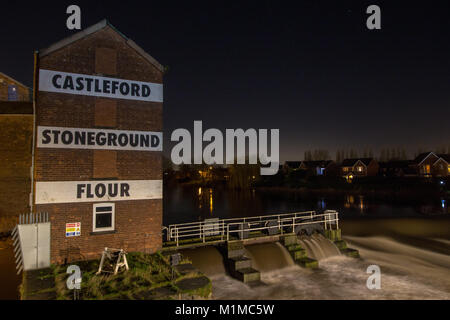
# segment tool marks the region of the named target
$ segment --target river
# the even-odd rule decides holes
[[[251,288],[225,274],[221,256],[214,248],[207,248],[187,253],[195,265],[211,277],[213,285],[213,298],[218,299],[450,299],[450,214],[447,199],[382,199],[351,194],[318,195],[279,191],[275,192],[252,190],[237,192],[221,189],[190,187],[178,187],[165,192],[164,225],[215,217],[228,218],[311,210],[335,209],[340,212],[340,224],[344,238],[351,247],[359,250],[361,259],[355,259],[331,253],[319,260],[319,270],[304,269],[293,264],[278,245],[257,245],[247,249],[249,255],[253,258],[255,266],[261,271],[261,278],[265,285],[257,288]],[[381,289],[368,290],[366,283],[369,276],[366,269],[371,265],[379,265],[381,273]]]
[[[320,269],[315,271],[300,268],[287,260],[270,266],[261,264],[264,287],[251,288],[227,276],[220,264],[220,255],[210,250],[204,254],[219,262],[213,269],[209,263],[199,263],[211,277],[213,282],[213,298],[218,299],[450,299],[450,215],[447,199],[429,199],[383,200],[351,194],[329,195],[304,194],[279,191],[275,192],[252,190],[238,192],[221,189],[177,186],[164,189],[164,225],[205,219],[213,217],[228,218],[312,210],[336,209],[340,212],[340,225],[345,239],[350,246],[360,251],[361,259],[357,260],[341,256],[331,256],[320,260]],[[21,276],[15,275],[14,259],[11,241],[0,241],[0,299],[17,299]],[[370,290],[366,288],[367,267],[373,264],[379,265],[382,273],[382,289]],[[281,259],[287,259],[276,247],[266,248],[249,248],[249,254],[257,255],[267,249]],[[202,253],[198,253],[199,261],[203,260]]]

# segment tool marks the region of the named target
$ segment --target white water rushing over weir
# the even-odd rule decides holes
[[[337,256],[341,255],[339,249],[329,240],[319,234],[315,234],[310,237],[302,236],[299,241],[302,247],[306,249],[307,256],[314,259],[319,260],[319,261],[333,256]]]
[[[450,299],[450,255],[420,248],[385,237],[345,237],[350,246],[360,251],[362,259],[355,259],[342,256],[333,256],[321,259],[320,255],[330,252],[326,245],[316,237],[308,240],[301,239],[310,251],[320,259],[320,270],[311,270],[292,265],[281,269],[262,272],[261,279],[267,286],[252,288],[224,274],[217,274],[212,277],[213,289],[213,298],[218,299]],[[367,267],[372,264],[380,265],[381,273],[381,290],[368,290],[365,282],[370,275],[366,273]],[[445,244],[447,240],[434,240]]]

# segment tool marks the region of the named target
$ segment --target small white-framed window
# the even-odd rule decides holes
[[[99,203],[93,205],[93,232],[112,231],[114,230],[115,226],[114,227],[115,221],[115,203]]]

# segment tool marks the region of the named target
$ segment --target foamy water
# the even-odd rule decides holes
[[[261,279],[267,285],[255,288],[250,288],[244,284],[223,274],[212,276],[213,290],[213,298],[218,299],[450,299],[450,256],[445,254],[419,248],[385,237],[345,237],[350,246],[360,251],[362,259],[355,259],[342,256],[334,256],[320,260],[320,268],[316,270],[304,269],[295,265],[281,269],[261,273]],[[370,274],[366,274],[367,266],[377,264],[381,269],[381,290],[369,290],[366,286],[366,282]],[[312,241],[308,244],[313,246]]]

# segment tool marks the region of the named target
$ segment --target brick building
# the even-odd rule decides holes
[[[31,101],[31,92],[30,88],[16,80],[1,72],[0,73],[0,101]]]
[[[371,158],[355,158],[351,159],[344,159],[341,164],[341,172],[342,176],[348,180],[352,180],[354,176],[355,177],[359,177],[376,176],[379,171],[379,164],[375,159]]]
[[[426,152],[418,155],[413,162],[416,169],[419,175],[423,177],[445,177],[450,176],[450,154],[439,154],[432,152]]]
[[[82,259],[98,258],[104,247],[122,248],[129,252],[138,251],[153,253],[161,247],[162,206],[162,95],[163,66],[105,20],[52,45],[36,54],[35,79],[36,87],[36,132],[34,166],[34,212],[49,212],[51,225],[51,263],[59,263]]]

